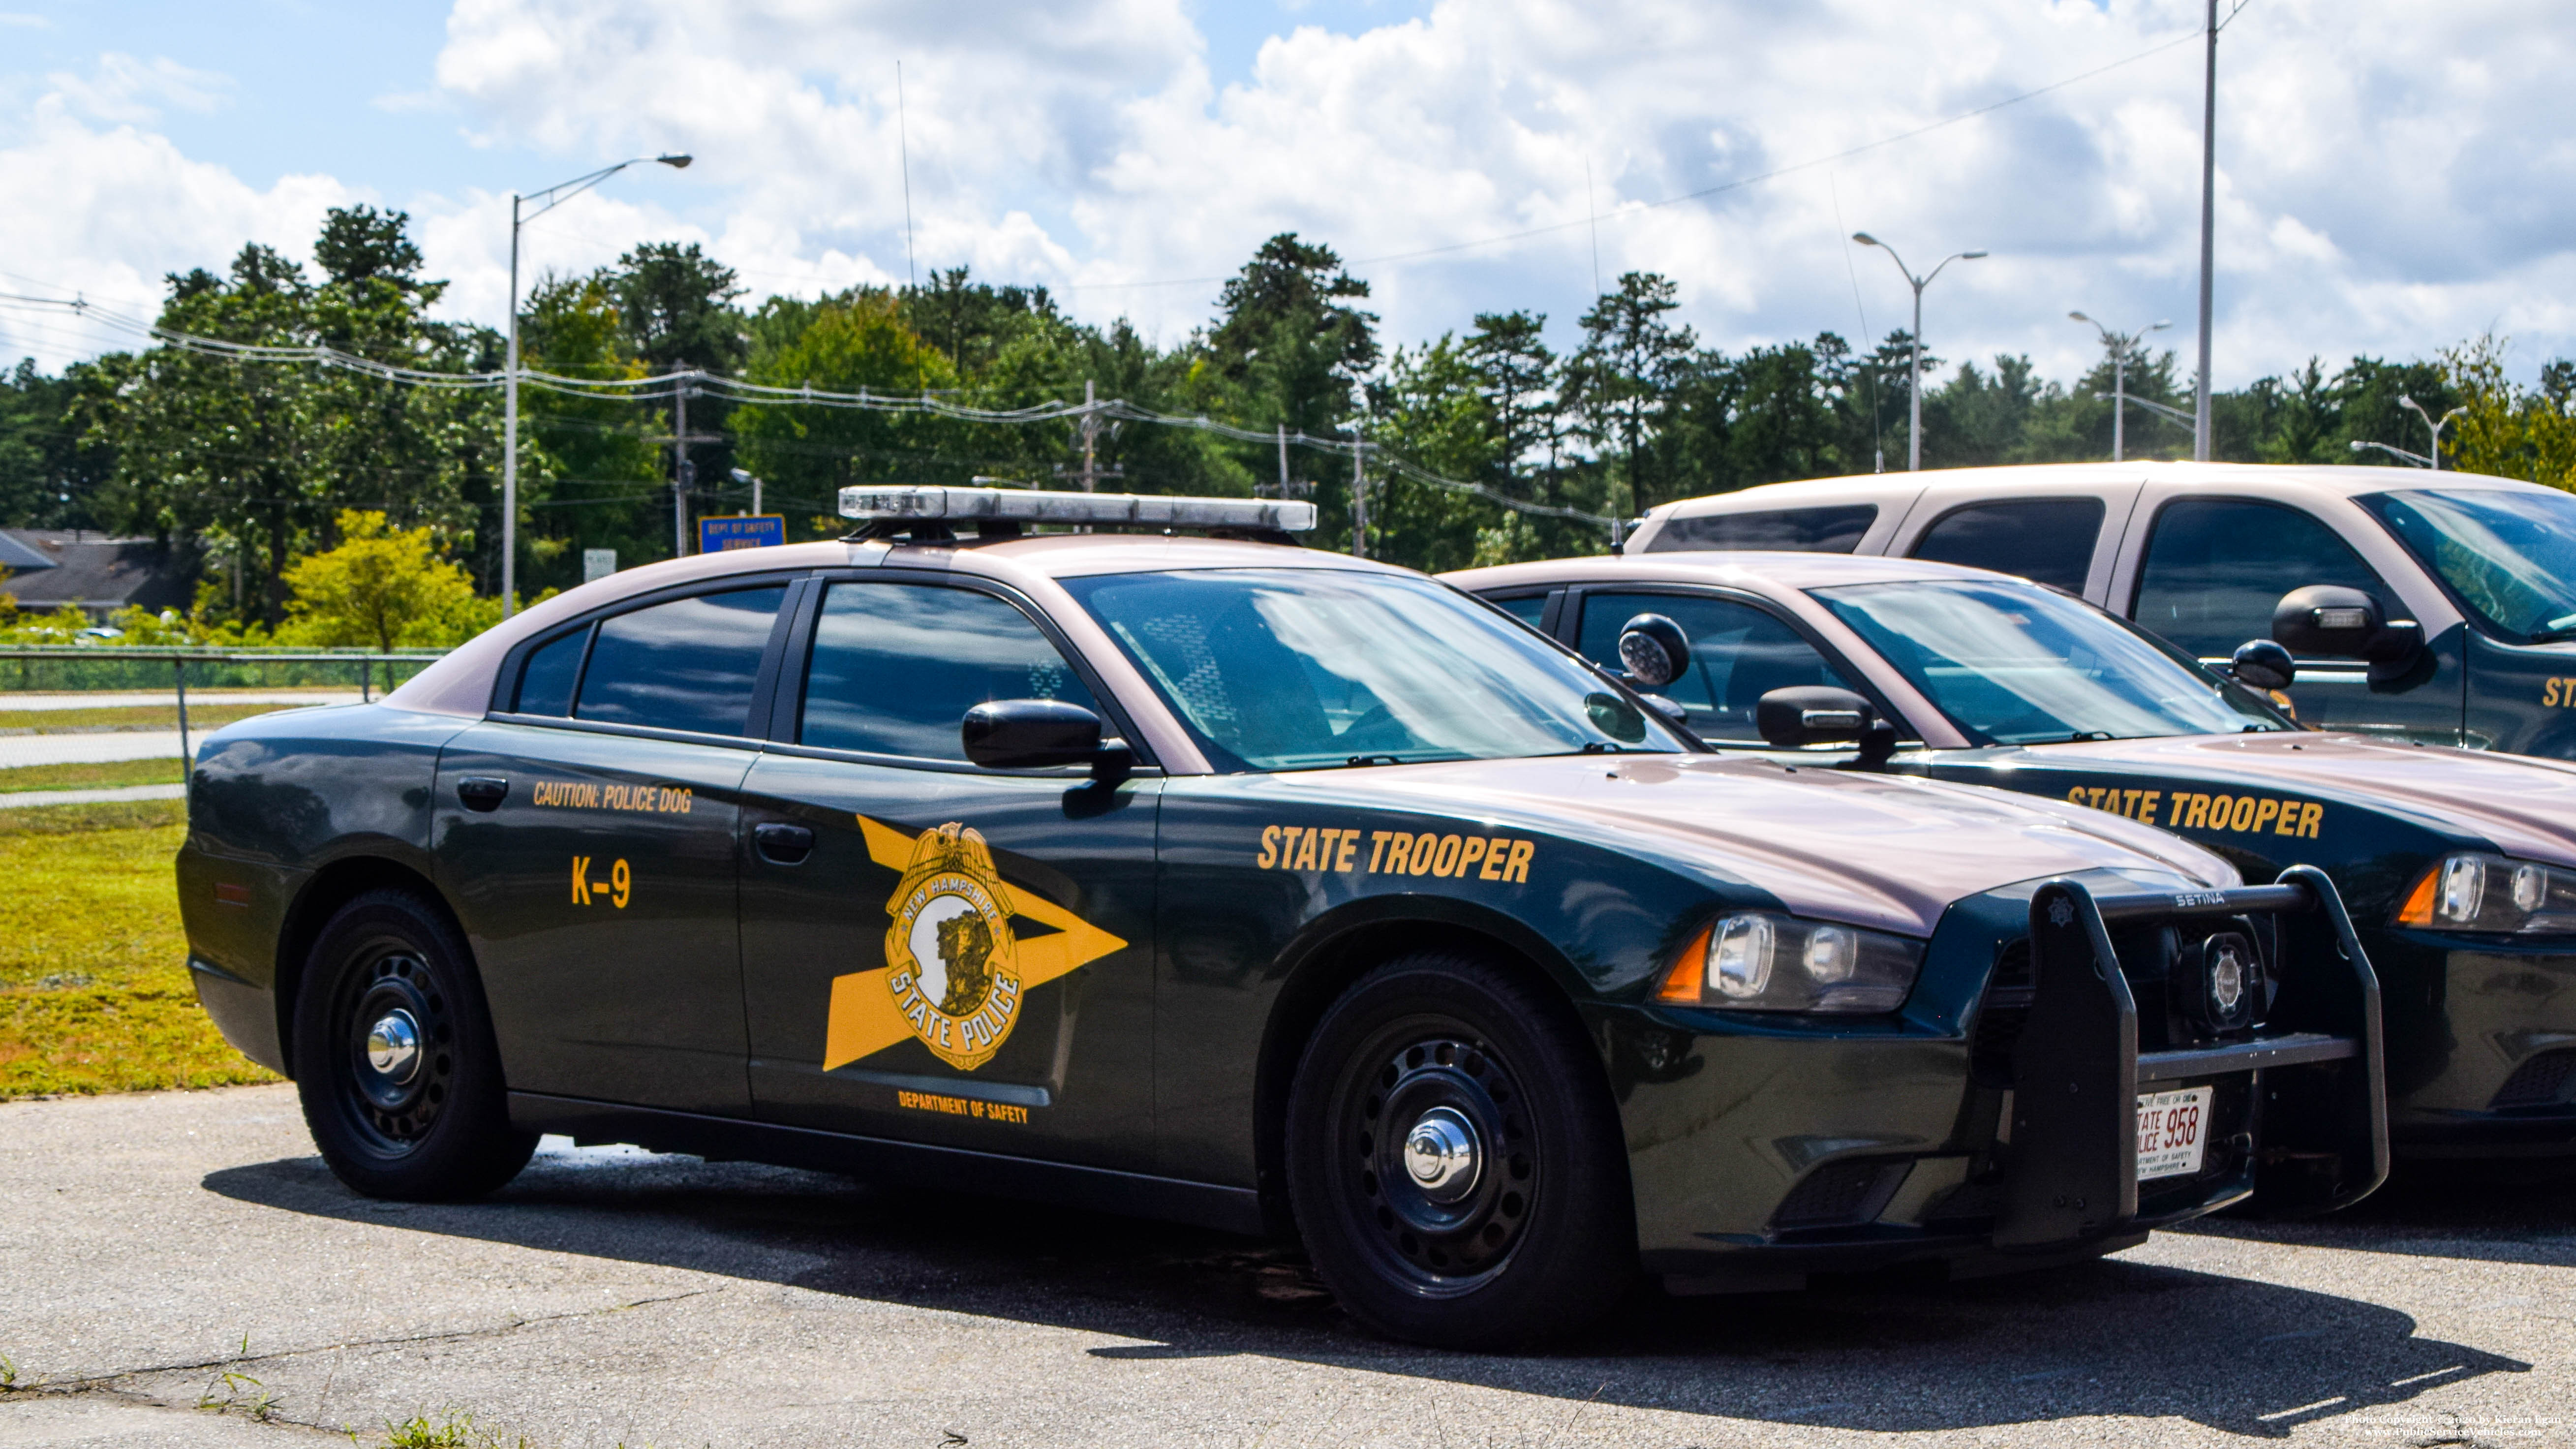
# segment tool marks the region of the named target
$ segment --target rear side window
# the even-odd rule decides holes
[[[964,761],[961,726],[965,713],[978,704],[1004,699],[1049,699],[1099,711],[1095,700],[1052,642],[1018,608],[990,594],[933,585],[849,582],[831,587],[818,617],[798,742],[812,746],[948,761]]]
[[[527,658],[512,709],[517,713],[559,716],[569,714],[584,652],[591,636],[586,625],[539,648]]]
[[[1840,553],[1852,553],[1876,517],[1876,505],[1861,504],[1672,518],[1654,538],[1647,552],[1702,550],[1767,550]]]
[[[586,721],[740,736],[746,734],[752,693],[774,620],[786,594],[783,585],[694,596],[628,612],[602,621],[581,682],[576,716]]]
[[[1942,517],[1918,541],[1910,553],[1915,558],[2014,574],[2080,595],[2105,515],[2105,504],[2097,497],[2003,502],[1965,506]]]
[[[2398,603],[2382,581],[2339,536],[2314,516],[2293,507],[2245,501],[2193,499],[2171,503],[2157,516],[2141,572],[2133,616],[2135,622],[2202,658],[2224,657],[2246,641],[2269,637],[2273,611],[2284,594],[2309,585],[2333,585],[2365,590],[2394,612]]]
[[[1584,656],[1615,671],[1622,667],[1615,644],[1627,620],[1646,613],[1663,614],[1680,626],[1691,642],[1691,667],[1659,692],[1685,708],[1689,727],[1705,740],[1762,744],[1754,709],[1762,694],[1781,687],[1821,685],[1855,688],[1815,647],[1778,618],[1753,606],[1703,595],[1623,593],[1590,595],[1584,602],[1578,645]]]

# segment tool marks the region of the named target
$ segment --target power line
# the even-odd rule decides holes
[[[1363,450],[1378,456],[1381,466],[1419,483],[1478,498],[1524,514],[1582,521],[1617,530],[1622,522],[1614,516],[1517,499],[1482,485],[1435,474],[1365,441],[1241,428],[1197,415],[1164,414],[1116,398],[1077,404],[1053,401],[1003,410],[950,402],[925,390],[915,394],[883,394],[863,387],[856,393],[755,383],[693,368],[642,378],[584,379],[522,368],[519,383],[566,395],[644,401],[704,394],[740,403],[809,406],[931,416],[966,422],[1008,424],[1082,421],[1102,418],[1184,428],[1244,442],[1285,443],[1359,459]],[[318,366],[352,372],[386,382],[455,391],[497,388],[508,383],[507,371],[444,372],[382,363],[320,345],[249,344],[207,337],[140,321],[75,298],[69,300],[0,293],[0,304],[66,310],[150,338],[174,350],[235,361]]]

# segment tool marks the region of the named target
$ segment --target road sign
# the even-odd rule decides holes
[[[594,549],[583,549],[583,579],[585,583],[607,577],[617,571],[617,553],[615,549]]]
[[[706,553],[748,548],[779,546],[784,543],[784,520],[782,515],[702,516],[699,521],[700,552]]]

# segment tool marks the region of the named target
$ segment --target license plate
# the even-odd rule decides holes
[[[2137,1144],[2137,1180],[2141,1183],[2160,1178],[2197,1173],[2201,1168],[2214,1088],[2204,1087],[2140,1094],[2136,1100]]]

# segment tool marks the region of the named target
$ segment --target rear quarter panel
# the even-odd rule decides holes
[[[387,859],[426,875],[429,809],[439,749],[470,721],[373,705],[349,705],[279,712],[234,724],[209,736],[197,751],[188,786],[189,831],[175,864],[181,914],[201,998],[234,1045],[265,1065],[285,1070],[279,1015],[295,964],[281,957],[305,890],[333,863],[363,857]]]

